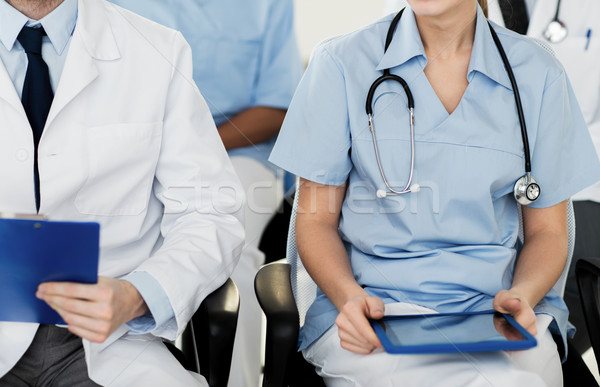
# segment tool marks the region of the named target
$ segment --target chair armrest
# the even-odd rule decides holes
[[[263,387],[276,387],[287,386],[286,374],[291,365],[291,361],[297,349],[299,330],[299,317],[290,282],[290,264],[276,262],[264,266],[259,270],[255,278],[255,290],[258,301],[267,318],[267,327],[265,357],[265,365],[263,381]]]
[[[600,312],[598,300],[599,296],[598,291],[598,280],[600,276],[600,258],[582,258],[577,261],[576,266],[576,275],[581,303],[583,308],[584,316],[590,339],[595,354],[600,354]],[[600,356],[596,356],[596,360],[600,368]]]
[[[204,376],[211,387],[226,387],[229,376],[240,302],[238,289],[232,279],[228,279],[222,286],[206,297],[192,318],[183,334],[182,345],[182,350],[188,359],[198,366],[200,373]],[[190,355],[195,359],[189,359]]]

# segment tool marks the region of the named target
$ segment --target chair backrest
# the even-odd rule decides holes
[[[300,324],[301,328],[304,324],[305,315],[308,309],[316,297],[317,290],[317,286],[308,273],[303,265],[298,253],[296,246],[295,229],[296,218],[298,205],[299,195],[297,190],[295,195],[289,227],[287,248],[286,255],[286,262],[291,266],[291,272],[290,276],[292,289],[295,298],[299,316]]]
[[[295,225],[299,196],[297,190],[293,205],[288,235],[287,254],[286,261],[291,267],[291,283],[298,310],[301,328],[304,324],[306,312],[316,297],[317,290],[317,286],[312,279],[304,267],[297,251],[295,237]],[[561,297],[564,296],[567,276],[572,258],[575,240],[575,219],[572,201],[569,199],[567,203],[568,250],[566,265],[560,277],[553,288]],[[518,206],[519,222],[519,240],[523,243],[523,223],[521,211],[521,205]]]

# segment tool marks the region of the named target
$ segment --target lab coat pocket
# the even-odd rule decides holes
[[[146,208],[148,202],[160,149],[162,129],[162,121],[152,123],[126,123],[87,128],[86,132],[88,165],[88,175],[86,181],[79,191],[75,200],[75,206],[80,213],[92,215],[138,215]]]

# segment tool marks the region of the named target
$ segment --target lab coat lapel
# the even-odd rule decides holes
[[[78,20],[72,38],[62,74],[46,124],[48,128],[61,111],[83,90],[98,77],[99,73],[96,61],[113,60],[120,58],[120,54],[105,11],[99,0],[78,0]]]
[[[23,107],[13,83],[2,61],[0,61],[0,99],[4,100],[17,110],[17,111],[24,119],[27,123],[27,117]]]

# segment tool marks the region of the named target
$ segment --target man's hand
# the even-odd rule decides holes
[[[497,293],[494,299],[493,306],[496,311],[513,316],[518,323],[522,326],[530,333],[535,336],[537,334],[536,317],[534,312],[527,300],[516,292],[509,290],[502,290]]]
[[[104,277],[99,277],[97,284],[85,284],[65,282],[48,282],[39,285],[36,296],[49,304],[53,309],[57,311],[67,324],[70,332],[87,340],[100,343],[105,341],[118,327],[127,322],[148,312],[148,308],[143,299],[135,287],[127,281]]]
[[[367,295],[352,298],[345,303],[340,312],[335,322],[338,328],[338,333],[341,341],[341,345],[344,349],[361,354],[366,354],[370,353],[376,348],[381,347],[381,344],[370,324],[367,318],[378,319],[383,318],[384,312],[384,305],[381,299]]]

